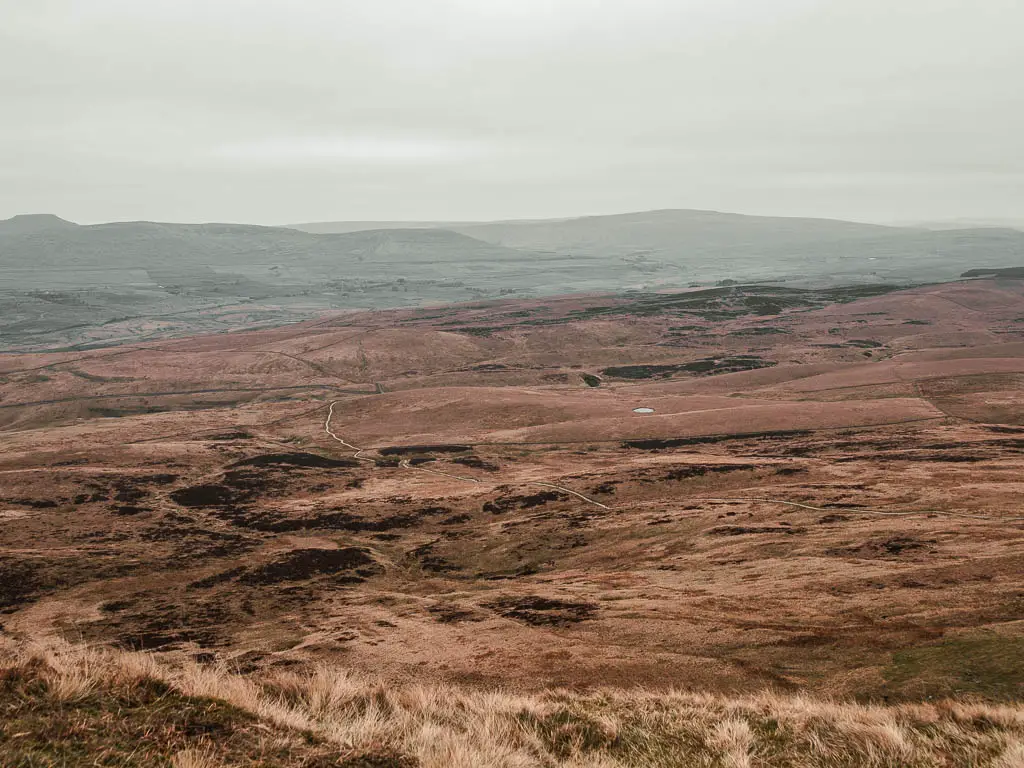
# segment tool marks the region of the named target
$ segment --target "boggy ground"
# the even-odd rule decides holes
[[[764,305],[765,293],[725,291],[709,296],[630,299],[573,296],[559,301],[346,316],[286,329],[82,353],[4,358],[0,465],[0,624],[18,640],[52,634],[231,665],[244,672],[330,660],[392,678],[527,687],[613,685],[748,691],[770,688],[896,699],[970,693],[1017,699],[1024,693],[1023,410],[1024,310],[1020,281],[985,282],[921,288],[838,303]]]

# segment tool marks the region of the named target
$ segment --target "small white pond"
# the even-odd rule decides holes
[[[632,409],[634,413],[646,414],[654,413],[654,409],[647,407],[640,407]]]

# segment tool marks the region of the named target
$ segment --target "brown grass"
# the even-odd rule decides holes
[[[221,700],[270,731],[303,734],[355,757],[339,765],[421,766],[425,768],[525,768],[529,766],[589,768],[628,766],[687,766],[745,768],[764,766],[987,766],[1009,768],[1024,765],[1024,707],[955,701],[893,706],[865,705],[770,693],[737,697],[697,693],[608,690],[585,694],[556,691],[527,695],[435,685],[392,686],[342,668],[322,666],[306,674],[287,673],[260,679],[245,677],[217,667],[165,666],[150,656],[50,642],[40,646],[0,645],[0,680],[31,670],[40,686],[31,690],[55,704],[55,717],[77,701],[79,706],[141,686],[157,684],[188,700]],[[217,740],[201,739],[177,747],[163,759],[174,768],[208,768],[233,764]],[[0,724],[0,765],[58,765],[58,761],[18,762],[9,737]],[[269,762],[262,765],[312,765],[297,759],[293,762]],[[128,759],[110,765],[136,765]],[[152,706],[166,706],[166,698]]]
[[[190,748],[174,753],[170,760],[172,768],[218,768],[222,764],[212,753],[209,749],[202,749]]]

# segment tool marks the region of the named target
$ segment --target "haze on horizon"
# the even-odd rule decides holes
[[[1018,0],[903,0],[607,0],[380,0],[309,0],[297,5],[280,0],[89,0],[0,0],[0,96],[8,119],[0,122],[0,217],[48,211],[82,223],[116,220],[235,221],[273,224],[321,220],[474,220],[571,216],[674,207],[877,221],[1024,218],[1024,48],[1019,43],[1024,7]]]

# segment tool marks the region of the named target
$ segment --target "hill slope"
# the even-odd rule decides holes
[[[876,236],[906,230],[901,228],[825,219],[756,216],[700,210],[667,209],[623,214],[569,218],[483,222],[321,222],[292,225],[297,230],[320,233],[335,233],[384,228],[445,228],[504,245],[542,250],[569,249],[624,254],[637,250],[694,249],[699,252],[709,249],[746,245],[760,247],[780,244]]]
[[[388,260],[406,258],[418,261],[441,259],[452,261],[480,260],[521,260],[523,253],[446,230],[436,229],[360,232],[348,234],[316,235],[285,228],[230,224],[178,224],[147,222],[126,222],[86,226],[13,228],[8,237],[0,242],[0,266],[131,268],[204,266],[243,268],[264,264],[292,263],[304,268],[340,268],[352,262],[380,256]]]
[[[751,216],[740,214],[693,210],[660,210],[647,212],[535,222],[500,222],[472,225],[460,229],[483,239],[516,247],[591,249],[623,253],[636,249],[700,253],[745,246],[760,248],[780,245],[874,237],[899,231],[889,227],[825,219]]]
[[[732,697],[693,693],[654,694],[639,690],[585,694],[562,691],[528,695],[445,686],[401,686],[355,676],[342,667],[325,667],[307,677],[282,673],[264,681],[194,664],[173,668],[145,656],[52,645],[0,656],[0,701],[6,716],[0,727],[0,761],[9,766],[68,765],[172,766],[176,768],[211,768],[230,765],[292,766],[299,768],[448,768],[452,766],[488,766],[492,768],[614,768],[629,766],[732,766],[767,765],[862,766],[893,765],[1014,767],[1024,758],[1024,713],[1019,706],[948,702],[901,706],[872,706],[779,695]]]
[[[79,225],[51,214],[26,214],[17,216],[4,220],[0,220],[0,236],[7,235],[17,235],[32,234],[49,231],[60,230],[66,231],[76,229]]]
[[[983,280],[897,291],[718,288],[632,296],[579,296],[347,314],[284,328],[127,345],[116,350],[0,356],[0,637],[28,639],[54,634],[271,671],[334,662],[394,679],[540,688],[614,685],[718,691],[787,690],[891,700],[970,695],[1023,700],[1024,523],[1019,498],[1024,459],[1024,282]]]
[[[513,292],[552,291],[588,285],[593,274],[574,277],[574,263],[481,241],[463,234],[438,229],[373,231],[319,236],[290,229],[227,224],[175,224],[135,222],[70,227],[27,226],[24,222],[0,237],[0,348],[55,347],[292,322],[307,319],[333,309],[374,308],[472,300]]]
[[[971,269],[1024,264],[1024,232],[1005,228],[934,232],[830,220],[762,217],[702,211],[669,210],[560,220],[418,225],[410,222],[369,229],[359,223],[315,226],[346,231],[323,234],[288,228],[232,224],[185,224],[130,222],[80,226],[49,215],[17,217],[0,224],[0,344],[7,348],[51,348],[274,324],[308,319],[333,309],[390,308],[515,296],[546,296],[563,293],[645,291],[724,281],[784,283],[804,287],[890,283],[907,284],[952,280]]]
[[[663,210],[565,219],[434,224],[489,242],[509,247],[626,262],[663,281],[737,279],[791,279],[798,276],[822,278],[842,274],[841,282],[856,282],[876,274],[890,280],[923,281],[952,279],[968,268],[979,266],[982,259],[1024,260],[1024,233],[1013,229],[979,228],[937,231],[823,219],[755,216],[699,210]],[[297,225],[312,232],[355,231],[363,227],[358,221]],[[390,222],[393,227],[414,225]]]

